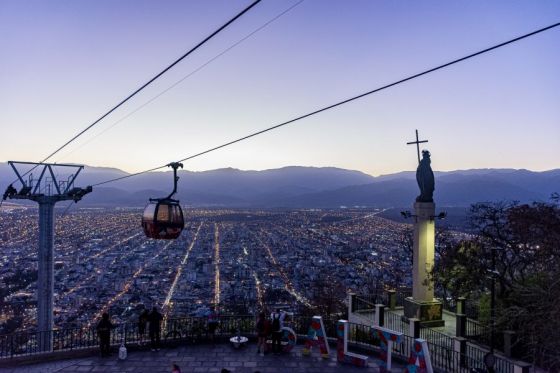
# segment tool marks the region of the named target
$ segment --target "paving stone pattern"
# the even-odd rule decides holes
[[[380,372],[373,355],[370,357],[369,366],[365,368],[359,368],[337,363],[335,350],[331,349],[330,359],[322,359],[317,351],[313,351],[312,356],[302,356],[302,346],[296,346],[290,354],[278,355],[268,354],[261,358],[256,352],[256,346],[252,345],[239,349],[224,344],[215,346],[208,345],[182,346],[175,348],[167,348],[157,352],[145,351],[134,351],[129,353],[126,361],[118,361],[116,352],[112,357],[103,358],[96,357],[50,362],[6,368],[0,368],[1,373],[22,373],[81,372],[126,372],[149,373],[171,373],[171,363],[178,363],[183,373],[200,372],[221,372],[221,368],[226,368],[233,372],[240,373],[253,373],[257,371],[264,373],[297,373],[301,372],[312,373],[355,372]],[[394,371],[403,371],[404,365],[397,362],[393,362]]]

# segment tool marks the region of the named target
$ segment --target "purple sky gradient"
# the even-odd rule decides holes
[[[298,0],[265,0],[226,30],[68,148],[53,157],[52,161],[82,163],[137,171],[161,165],[399,79],[547,25],[560,21],[560,1],[439,1],[307,0],[149,105],[96,138],[90,140],[127,114],[290,6]],[[493,52],[189,162],[186,169],[199,170],[227,167],[262,169],[293,165],[334,166],[360,170],[375,175],[416,168],[415,150],[405,145],[419,128],[421,138],[428,138],[434,169],[445,170],[490,167],[542,170],[560,168],[560,27]],[[15,1],[0,0],[0,160],[39,161],[250,3],[246,1]]]

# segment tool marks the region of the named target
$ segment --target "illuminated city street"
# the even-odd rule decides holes
[[[327,274],[333,283],[339,284],[342,299],[346,291],[371,286],[374,278],[406,284],[411,280],[397,270],[408,266],[406,250],[400,244],[406,226],[374,215],[381,210],[291,210],[287,211],[231,210],[189,210],[186,227],[179,239],[162,243],[147,239],[140,232],[139,211],[123,211],[108,209],[77,209],[57,220],[55,295],[55,324],[58,328],[93,324],[102,312],[109,311],[114,321],[134,321],[142,308],[161,307],[165,319],[198,314],[215,303],[222,313],[256,313],[263,307],[283,306],[295,312],[315,306],[317,290],[314,285],[316,280]],[[0,278],[19,277],[22,285],[12,287],[2,306],[1,320],[10,320],[11,331],[33,328],[35,307],[34,292],[37,261],[35,252],[37,237],[32,224],[20,225],[20,221],[36,222],[36,209],[20,208],[4,213],[0,222],[4,238],[2,244],[4,266]]]

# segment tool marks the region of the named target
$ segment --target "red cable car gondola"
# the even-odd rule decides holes
[[[159,239],[177,239],[184,228],[184,219],[182,210],[179,201],[171,198],[177,192],[177,181],[180,179],[177,176],[177,167],[183,168],[183,164],[174,162],[167,165],[173,168],[174,174],[174,188],[171,194],[164,198],[154,199],[150,198],[149,202],[145,208],[142,218],[142,225],[145,235],[150,238]]]

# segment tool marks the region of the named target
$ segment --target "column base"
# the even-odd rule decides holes
[[[445,325],[445,322],[442,318],[442,314],[443,310],[442,303],[436,300],[432,301],[416,301],[411,297],[409,297],[404,300],[404,314],[407,319],[416,318],[420,320],[420,325],[423,327],[441,327]]]

